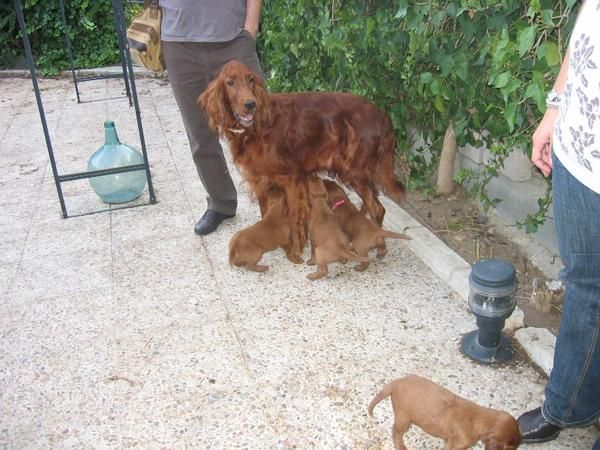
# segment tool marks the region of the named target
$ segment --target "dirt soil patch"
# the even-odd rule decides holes
[[[530,301],[536,280],[545,280],[543,273],[532,264],[524,250],[517,244],[504,236],[501,231],[489,224],[486,216],[480,212],[475,202],[466,195],[463,190],[457,189],[452,195],[432,197],[419,192],[409,192],[404,207],[406,211],[427,228],[470,264],[486,258],[500,258],[511,262],[517,271],[518,281],[517,304],[524,313],[525,326],[547,328],[556,336],[560,319],[561,305],[555,301],[549,312],[543,312],[534,307]]]

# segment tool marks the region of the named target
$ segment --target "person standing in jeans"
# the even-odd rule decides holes
[[[257,36],[262,0],[160,0],[163,16],[161,27],[161,36],[163,55],[169,79],[181,113],[196,168],[207,194],[207,210],[195,226],[195,232],[200,235],[212,233],[224,220],[235,216],[237,205],[237,192],[231,177],[217,136],[209,129],[205,115],[197,104],[197,99],[224,64],[231,60],[239,60],[261,75],[262,73],[256,50],[255,40]]]
[[[545,400],[542,406],[521,415],[518,420],[523,434],[523,443],[545,442],[556,438],[563,428],[588,426],[596,422],[600,415],[600,25],[600,0],[587,0],[581,7],[568,49],[552,92],[548,95],[548,108],[533,136],[532,162],[547,176],[552,175],[554,214],[560,254],[564,267],[561,274],[566,286],[560,327],[556,342],[553,367],[545,390]],[[600,437],[593,446],[593,450],[600,450]]]

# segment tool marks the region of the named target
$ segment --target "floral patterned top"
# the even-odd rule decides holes
[[[570,57],[567,78],[560,107],[560,113],[554,128],[553,151],[569,172],[590,189],[600,194],[600,4],[600,0],[587,0],[583,6],[570,39]]]

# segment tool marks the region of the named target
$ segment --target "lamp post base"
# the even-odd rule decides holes
[[[500,344],[495,347],[486,347],[480,344],[478,338],[478,330],[474,330],[463,337],[461,341],[461,349],[465,354],[476,361],[488,364],[499,363],[505,362],[512,358],[513,354],[512,346],[508,338],[502,334],[500,337]]]

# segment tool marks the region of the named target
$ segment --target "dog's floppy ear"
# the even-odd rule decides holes
[[[264,81],[258,74],[254,74],[255,78],[255,84],[254,93],[256,97],[257,101],[257,108],[256,119],[258,127],[265,125],[270,123],[271,119],[271,104],[266,92]]]
[[[227,99],[221,77],[219,76],[210,82],[207,87],[198,98],[197,103],[203,109],[207,115],[208,120],[208,124],[211,130],[217,134],[222,134],[222,129],[233,126],[233,120],[227,110]]]
[[[517,448],[520,442],[520,439],[516,441],[499,441],[494,438],[484,441],[485,445],[484,450],[513,450]]]
[[[485,445],[484,450],[513,450],[517,448],[521,442],[522,438],[522,434],[518,423],[514,417],[507,413],[501,413],[494,425],[481,439]]]

